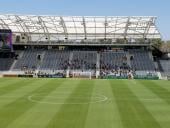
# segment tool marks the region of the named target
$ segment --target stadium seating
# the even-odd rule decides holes
[[[124,52],[102,52],[100,58],[100,68],[103,69],[112,70],[110,69],[115,69],[119,68],[124,67],[123,63],[126,64],[127,64],[126,59],[126,53]]]
[[[164,76],[169,75],[170,75],[170,60],[159,60],[160,65],[162,70],[163,70],[163,75],[166,75]]]
[[[152,60],[152,56],[148,51],[136,50],[132,50],[126,51],[122,50],[114,51],[99,51],[101,52],[93,51],[74,51],[65,50],[61,51],[57,50],[26,50],[24,51],[16,51],[17,54],[19,54],[18,58],[19,59],[14,62],[7,59],[7,60],[11,62],[6,62],[0,63],[0,70],[9,70],[12,64],[13,63],[12,69],[15,70],[22,70],[23,67],[25,67],[32,70],[37,69],[42,72],[46,74],[52,74],[48,72],[56,73],[60,72],[62,73],[68,71],[71,73],[75,71],[88,71],[90,70],[95,76],[95,72],[100,70],[100,75],[111,76],[118,77],[116,76],[127,78],[128,74],[131,73],[135,75],[144,76],[155,73],[155,68],[154,63]],[[42,59],[38,59],[38,55],[40,55]],[[5,64],[6,63],[10,64],[9,65],[9,66]],[[170,70],[164,69],[168,72]]]
[[[73,70],[77,69],[82,70],[87,70],[96,69],[97,57],[97,51],[73,51],[73,56],[70,61],[70,55],[71,51],[59,51],[51,50],[45,51],[45,53],[43,59],[40,64],[36,57],[43,52],[40,50],[27,50],[25,51],[24,51],[22,56],[18,58],[18,60],[15,64],[13,69],[20,69],[25,66],[25,67],[32,68],[37,68],[38,65],[40,65],[40,69],[47,70],[65,70],[69,67]],[[149,52],[143,51],[131,51],[127,52],[123,51],[116,52],[110,51],[106,51],[108,52],[101,52],[100,55],[100,69],[105,69],[109,70],[118,68],[129,69],[130,67],[127,62],[127,58],[126,55],[129,54],[133,56],[133,58],[130,62],[131,66],[131,69],[139,70],[144,71],[152,71],[156,70],[154,64],[149,55]]]
[[[73,71],[73,69],[76,70],[74,69],[79,70],[87,70],[94,69],[92,70],[96,69],[97,53],[98,52],[92,51],[73,51],[73,58],[72,58],[70,67]]]
[[[24,67],[31,68],[37,68],[38,63],[37,56],[38,55],[42,53],[42,51],[31,50],[27,50],[23,52],[22,56],[19,57],[18,60],[15,64],[13,68],[15,70],[19,70]]]
[[[65,70],[67,69],[69,64],[69,60],[70,52],[68,51],[62,51],[48,50],[50,51],[46,51],[41,65],[40,68],[42,70]]]
[[[104,78],[117,78],[115,77],[127,78],[128,74],[130,71],[130,65],[128,65],[127,60],[126,52],[124,51],[118,51],[116,52],[110,51],[106,52],[101,52],[100,59],[100,76]]]
[[[10,68],[14,60],[15,59],[9,58],[0,58],[0,71],[8,71]]]
[[[154,71],[155,69],[155,68],[154,64],[149,55],[149,52],[145,51],[139,51],[135,50],[137,51],[133,50],[135,51],[130,51],[130,53],[133,57],[133,59],[131,59],[131,67],[136,70],[145,71]]]

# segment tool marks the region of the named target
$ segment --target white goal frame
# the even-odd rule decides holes
[[[88,71],[83,72],[81,71],[74,71],[72,72],[73,78],[85,78],[92,79],[92,72]]]
[[[169,80],[170,82],[170,75],[167,75],[167,80]]]

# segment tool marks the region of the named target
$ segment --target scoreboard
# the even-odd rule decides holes
[[[0,29],[0,50],[8,49],[12,51],[12,31],[9,29]]]

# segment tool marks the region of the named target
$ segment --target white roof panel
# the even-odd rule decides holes
[[[155,21],[156,21],[156,17],[150,16],[138,16],[140,17],[134,16],[130,17],[126,16],[125,17],[113,16],[62,16],[46,16],[26,15],[0,15],[0,29],[10,29],[15,33],[26,33],[33,37],[38,34],[39,34],[40,38],[43,35],[47,36],[48,34],[48,37],[54,39],[54,37],[57,39],[66,39],[64,38],[71,39],[83,39],[87,38],[88,39],[97,38],[101,39],[102,38],[106,38],[110,39],[121,38],[161,38],[161,36],[156,26]]]

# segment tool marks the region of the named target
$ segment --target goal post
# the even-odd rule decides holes
[[[92,72],[89,71],[89,72],[75,71],[72,72],[73,78],[86,78],[91,79],[92,77]]]

